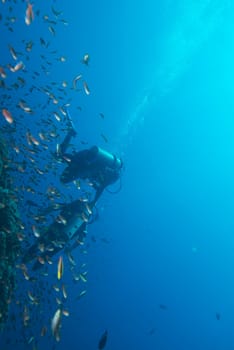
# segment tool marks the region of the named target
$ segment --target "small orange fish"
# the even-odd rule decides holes
[[[101,134],[101,136],[106,143],[108,143],[108,141],[107,137],[103,134]]]
[[[32,304],[38,304],[38,302],[37,298],[33,296],[31,291],[27,291],[29,292],[27,293],[30,300]]]
[[[34,145],[38,146],[40,144],[38,140],[31,135],[31,140]]]
[[[42,338],[43,337],[44,337],[47,331],[47,327],[45,326],[43,326],[41,330],[41,334],[40,332]]]
[[[66,253],[69,261],[72,266],[76,266],[76,263],[73,257],[69,251],[66,252]]]
[[[73,81],[73,87],[76,91],[76,85],[77,81],[81,79],[82,77],[81,73],[80,75],[76,76]]]
[[[63,296],[66,300],[67,298],[67,293],[66,288],[64,284],[62,284],[62,290]]]
[[[34,169],[39,175],[43,175],[44,173],[44,171],[36,167],[34,167]]]
[[[8,123],[12,124],[13,122],[14,121],[12,116],[10,112],[6,109],[2,109],[2,113],[5,119]]]
[[[57,285],[53,285],[53,289],[57,292],[61,291],[60,290],[58,286]]]
[[[16,72],[24,68],[24,65],[22,61],[18,62],[13,68],[12,71],[15,72]]]
[[[33,113],[32,109],[25,104],[25,102],[21,101],[19,103],[20,108],[25,112],[28,113]]]
[[[59,258],[57,269],[57,277],[59,281],[62,277],[63,275],[63,258],[61,255]]]
[[[85,54],[81,62],[86,65],[90,64],[89,63],[89,58],[90,60],[89,54]]]
[[[60,332],[61,324],[62,312],[60,308],[55,312],[55,313],[51,321],[51,327],[52,333],[56,340],[57,341],[61,340],[60,339]]]
[[[31,134],[28,132],[26,132],[26,138],[28,145],[32,145],[31,138]]]
[[[42,243],[41,242],[38,246],[38,249],[41,250],[39,251],[43,253],[45,250],[45,245]]]
[[[32,225],[32,229],[33,233],[36,238],[40,237],[40,234],[38,230],[35,225]]]
[[[65,218],[64,218],[61,214],[57,216],[56,220],[57,222],[62,224],[65,225],[67,224],[67,222]]]
[[[18,155],[20,152],[20,150],[18,146],[14,146],[13,148]]]
[[[70,315],[69,311],[64,309],[63,308],[62,313],[63,315],[67,317]]]
[[[45,139],[46,141],[46,136],[42,133],[40,131],[39,135],[40,139],[44,141]]]
[[[88,86],[86,82],[84,80],[83,84],[84,90],[87,95],[91,94],[90,93],[89,87]]]
[[[45,263],[45,259],[43,257],[39,256],[38,255],[37,259],[41,265],[44,265]]]
[[[26,42],[26,51],[30,52],[32,48],[33,44],[32,40],[31,42],[30,40],[27,44]]]
[[[83,292],[82,290],[76,299],[79,299],[87,293],[86,289],[85,291],[84,289]]]
[[[3,79],[5,79],[7,75],[6,74],[4,69],[2,68],[4,67],[0,67],[0,74]]]
[[[24,326],[27,326],[28,325],[28,321],[30,320],[29,310],[27,306],[24,306],[23,315],[23,322]]]
[[[53,261],[48,257],[50,256],[46,255],[46,259],[47,263],[51,265],[52,263],[53,265]]]
[[[17,60],[17,56],[16,52],[13,47],[9,45],[9,50],[14,60]]]
[[[81,213],[82,220],[85,222],[88,222],[89,220],[87,216],[86,217],[85,213]]]
[[[30,25],[34,19],[33,6],[32,4],[28,3],[26,11],[25,19],[25,23],[28,25]]]
[[[62,302],[57,296],[56,299],[55,299],[58,305],[62,305]]]
[[[25,236],[23,234],[19,233],[17,233],[17,237],[20,242],[22,242],[25,238]]]
[[[85,206],[89,215],[93,214],[92,213],[92,211],[90,207],[86,201]]]
[[[54,116],[57,121],[60,122],[61,120],[61,119],[60,115],[56,112],[54,112]]]
[[[66,57],[64,56],[60,56],[57,60],[61,62],[65,62],[66,61]]]
[[[25,280],[29,280],[30,279],[30,275],[29,277],[27,270],[23,270],[23,273]]]

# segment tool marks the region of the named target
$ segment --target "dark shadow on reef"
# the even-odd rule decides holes
[[[17,209],[16,198],[11,183],[11,179],[8,170],[11,161],[8,158],[8,153],[2,136],[0,133],[0,329],[3,328],[8,316],[8,309],[12,299],[15,286],[15,266],[16,260],[19,254],[19,248],[20,250],[19,241],[17,235],[20,231],[19,216]]]

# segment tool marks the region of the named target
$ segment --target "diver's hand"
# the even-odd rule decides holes
[[[72,120],[70,114],[66,108],[66,110],[67,123],[69,130],[69,134],[73,137],[74,137],[78,134],[77,133],[76,131]]]
[[[71,125],[69,125],[69,134],[73,137],[75,137],[77,135],[77,131],[76,131],[72,122],[71,121]]]
[[[62,163],[64,161],[62,157],[62,154],[57,152],[57,151],[53,152],[50,152],[55,161],[58,162]]]

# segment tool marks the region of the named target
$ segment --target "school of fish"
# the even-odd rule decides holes
[[[82,57],[77,57],[77,71],[67,73],[69,68],[61,68],[71,78],[53,79],[53,67],[60,71],[59,65],[66,65],[68,58],[63,52],[59,52],[56,47],[57,31],[66,31],[68,21],[63,18],[63,11],[54,8],[53,1],[47,1],[47,12],[43,13],[40,8],[40,2],[33,2],[22,0],[5,1],[1,0],[0,11],[0,21],[1,31],[6,33],[7,41],[0,62],[0,82],[1,96],[0,107],[1,113],[0,130],[6,141],[9,150],[8,163],[8,169],[12,175],[12,184],[15,190],[15,194],[12,198],[16,203],[22,213],[20,224],[21,230],[17,236],[22,245],[22,249],[26,248],[35,240],[39,239],[48,224],[48,215],[55,211],[60,209],[62,204],[72,199],[69,190],[73,187],[77,195],[81,189],[80,183],[77,179],[66,189],[59,187],[59,182],[47,183],[47,179],[53,177],[58,179],[61,171],[61,164],[53,157],[53,153],[67,130],[66,109],[71,107],[81,113],[83,108],[76,102],[92,94],[85,75],[90,66],[90,55],[85,52]],[[87,252],[88,244],[83,241],[76,242],[80,249],[81,257],[78,264],[69,250],[54,259],[38,257],[39,262],[44,268],[37,274],[33,273],[30,266],[20,262],[16,265],[18,285],[23,285],[22,291],[18,289],[11,301],[14,310],[9,316],[9,323],[5,328],[15,331],[23,336],[16,339],[7,339],[6,342],[17,348],[17,344],[25,344],[35,350],[39,349],[40,339],[46,336],[56,343],[61,339],[63,318],[70,315],[69,307],[86,295],[87,291],[85,287],[88,272],[86,267],[85,256]],[[69,279],[77,286],[77,292],[75,300],[69,300],[69,290],[67,286]],[[38,252],[44,252],[45,248],[42,244],[38,244]],[[35,324],[40,324],[40,330],[35,333]],[[108,143],[107,137],[101,133],[101,138]],[[57,216],[57,220],[61,220],[62,224],[66,225],[62,217]],[[20,37],[21,29],[23,33],[27,30],[25,37]],[[79,140],[82,145],[88,144],[86,140]],[[104,113],[96,113],[103,119]],[[4,207],[4,203],[0,203],[0,209]],[[75,312],[75,306],[70,312]],[[7,227],[6,232],[10,233]]]

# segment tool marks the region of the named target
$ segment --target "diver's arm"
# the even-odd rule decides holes
[[[94,202],[96,203],[97,202],[99,198],[102,194],[105,188],[104,186],[100,186],[97,190],[95,196]]]
[[[60,144],[59,149],[59,153],[60,155],[64,155],[70,143],[71,139],[77,135],[77,133],[75,129],[69,112],[66,109],[67,124],[68,128],[68,132],[62,143]]]
[[[75,133],[74,129],[70,129],[67,134],[63,141],[59,146],[59,153],[60,155],[64,155],[66,151],[66,150],[68,147],[73,136],[74,137],[76,135],[76,131]]]
[[[105,188],[105,186],[100,185],[98,186],[94,186],[94,187],[96,191],[93,201],[91,203],[91,207],[94,206],[102,194]]]

